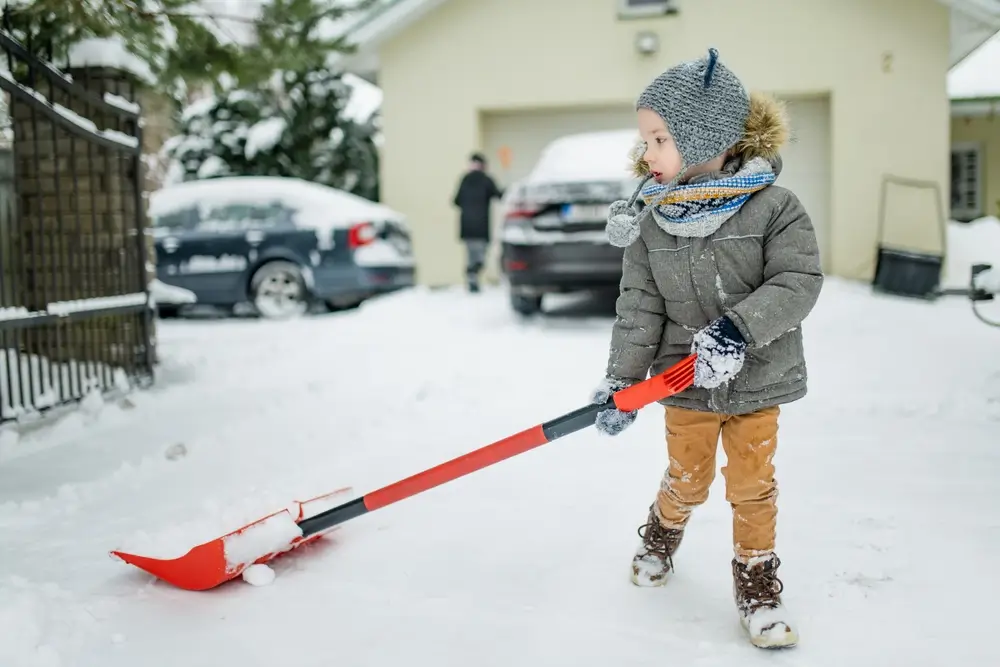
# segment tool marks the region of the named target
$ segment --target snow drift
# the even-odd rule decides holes
[[[1000,220],[995,217],[986,217],[967,223],[962,223],[953,221],[949,223],[947,240],[948,246],[942,280],[942,288],[964,288],[969,286],[971,275],[971,269],[974,264],[991,264],[1000,270]]]

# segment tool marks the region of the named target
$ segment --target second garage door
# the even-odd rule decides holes
[[[781,151],[783,167],[776,184],[791,189],[799,198],[812,219],[823,258],[824,267],[829,268],[829,255],[831,191],[831,161],[829,97],[791,99],[786,103],[791,123],[791,140]]]

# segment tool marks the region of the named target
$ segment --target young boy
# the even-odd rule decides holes
[[[792,646],[798,636],[781,603],[775,537],[777,491],[772,460],[777,442],[779,406],[805,396],[807,377],[800,325],[817,301],[823,281],[816,237],[809,217],[794,193],[773,184],[782,167],[778,151],[788,137],[787,121],[777,101],[759,94],[748,95],[738,78],[719,61],[713,48],[705,58],[680,64],[658,76],[639,97],[636,113],[644,151],[635,154],[637,172],[645,178],[630,201],[614,202],[606,228],[612,244],[625,248],[622,279],[605,378],[593,399],[601,403],[613,392],[661,372],[693,352],[697,355],[694,387],[664,401],[669,466],[640,533],[642,540],[632,562],[632,581],[641,587],[665,584],[693,508],[705,502],[716,471],[716,453],[720,435],[728,463],[723,468],[727,499],[733,509],[734,595],[740,619],[754,645],[766,647]],[[604,434],[618,435],[634,421],[637,415],[612,409],[599,414],[596,426]]]

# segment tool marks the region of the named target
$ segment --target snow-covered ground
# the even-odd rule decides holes
[[[635,536],[666,464],[660,409],[647,407],[634,428],[614,441],[588,430],[347,523],[328,540],[276,559],[274,582],[266,571],[201,594],[174,589],[109,557],[108,550],[128,544],[161,547],[182,529],[174,524],[283,506],[349,484],[360,494],[582,405],[603,371],[612,311],[567,300],[551,317],[522,323],[509,312],[503,293],[412,292],[372,302],[355,312],[280,323],[261,321],[167,321],[158,331],[165,363],[157,387],[120,405],[92,405],[52,428],[0,441],[0,665],[4,667],[220,665],[515,665],[797,665],[986,665],[1000,662],[993,612],[1000,590],[995,558],[1000,545],[1000,332],[977,321],[962,298],[928,303],[873,296],[867,287],[830,280],[806,330],[812,389],[807,399],[784,410],[777,461],[780,490],[779,539],[786,602],[799,619],[803,644],[789,653],[763,653],[742,639],[731,597],[729,512],[720,475],[677,557],[678,577],[663,589],[638,589],[628,581]]]

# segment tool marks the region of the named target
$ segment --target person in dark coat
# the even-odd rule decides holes
[[[460,237],[466,247],[467,256],[466,273],[469,290],[476,293],[479,289],[479,275],[483,267],[490,240],[491,223],[490,216],[490,207],[493,199],[502,197],[502,192],[491,177],[486,172],[486,159],[481,153],[471,155],[469,168],[459,183],[453,202],[460,210]]]

